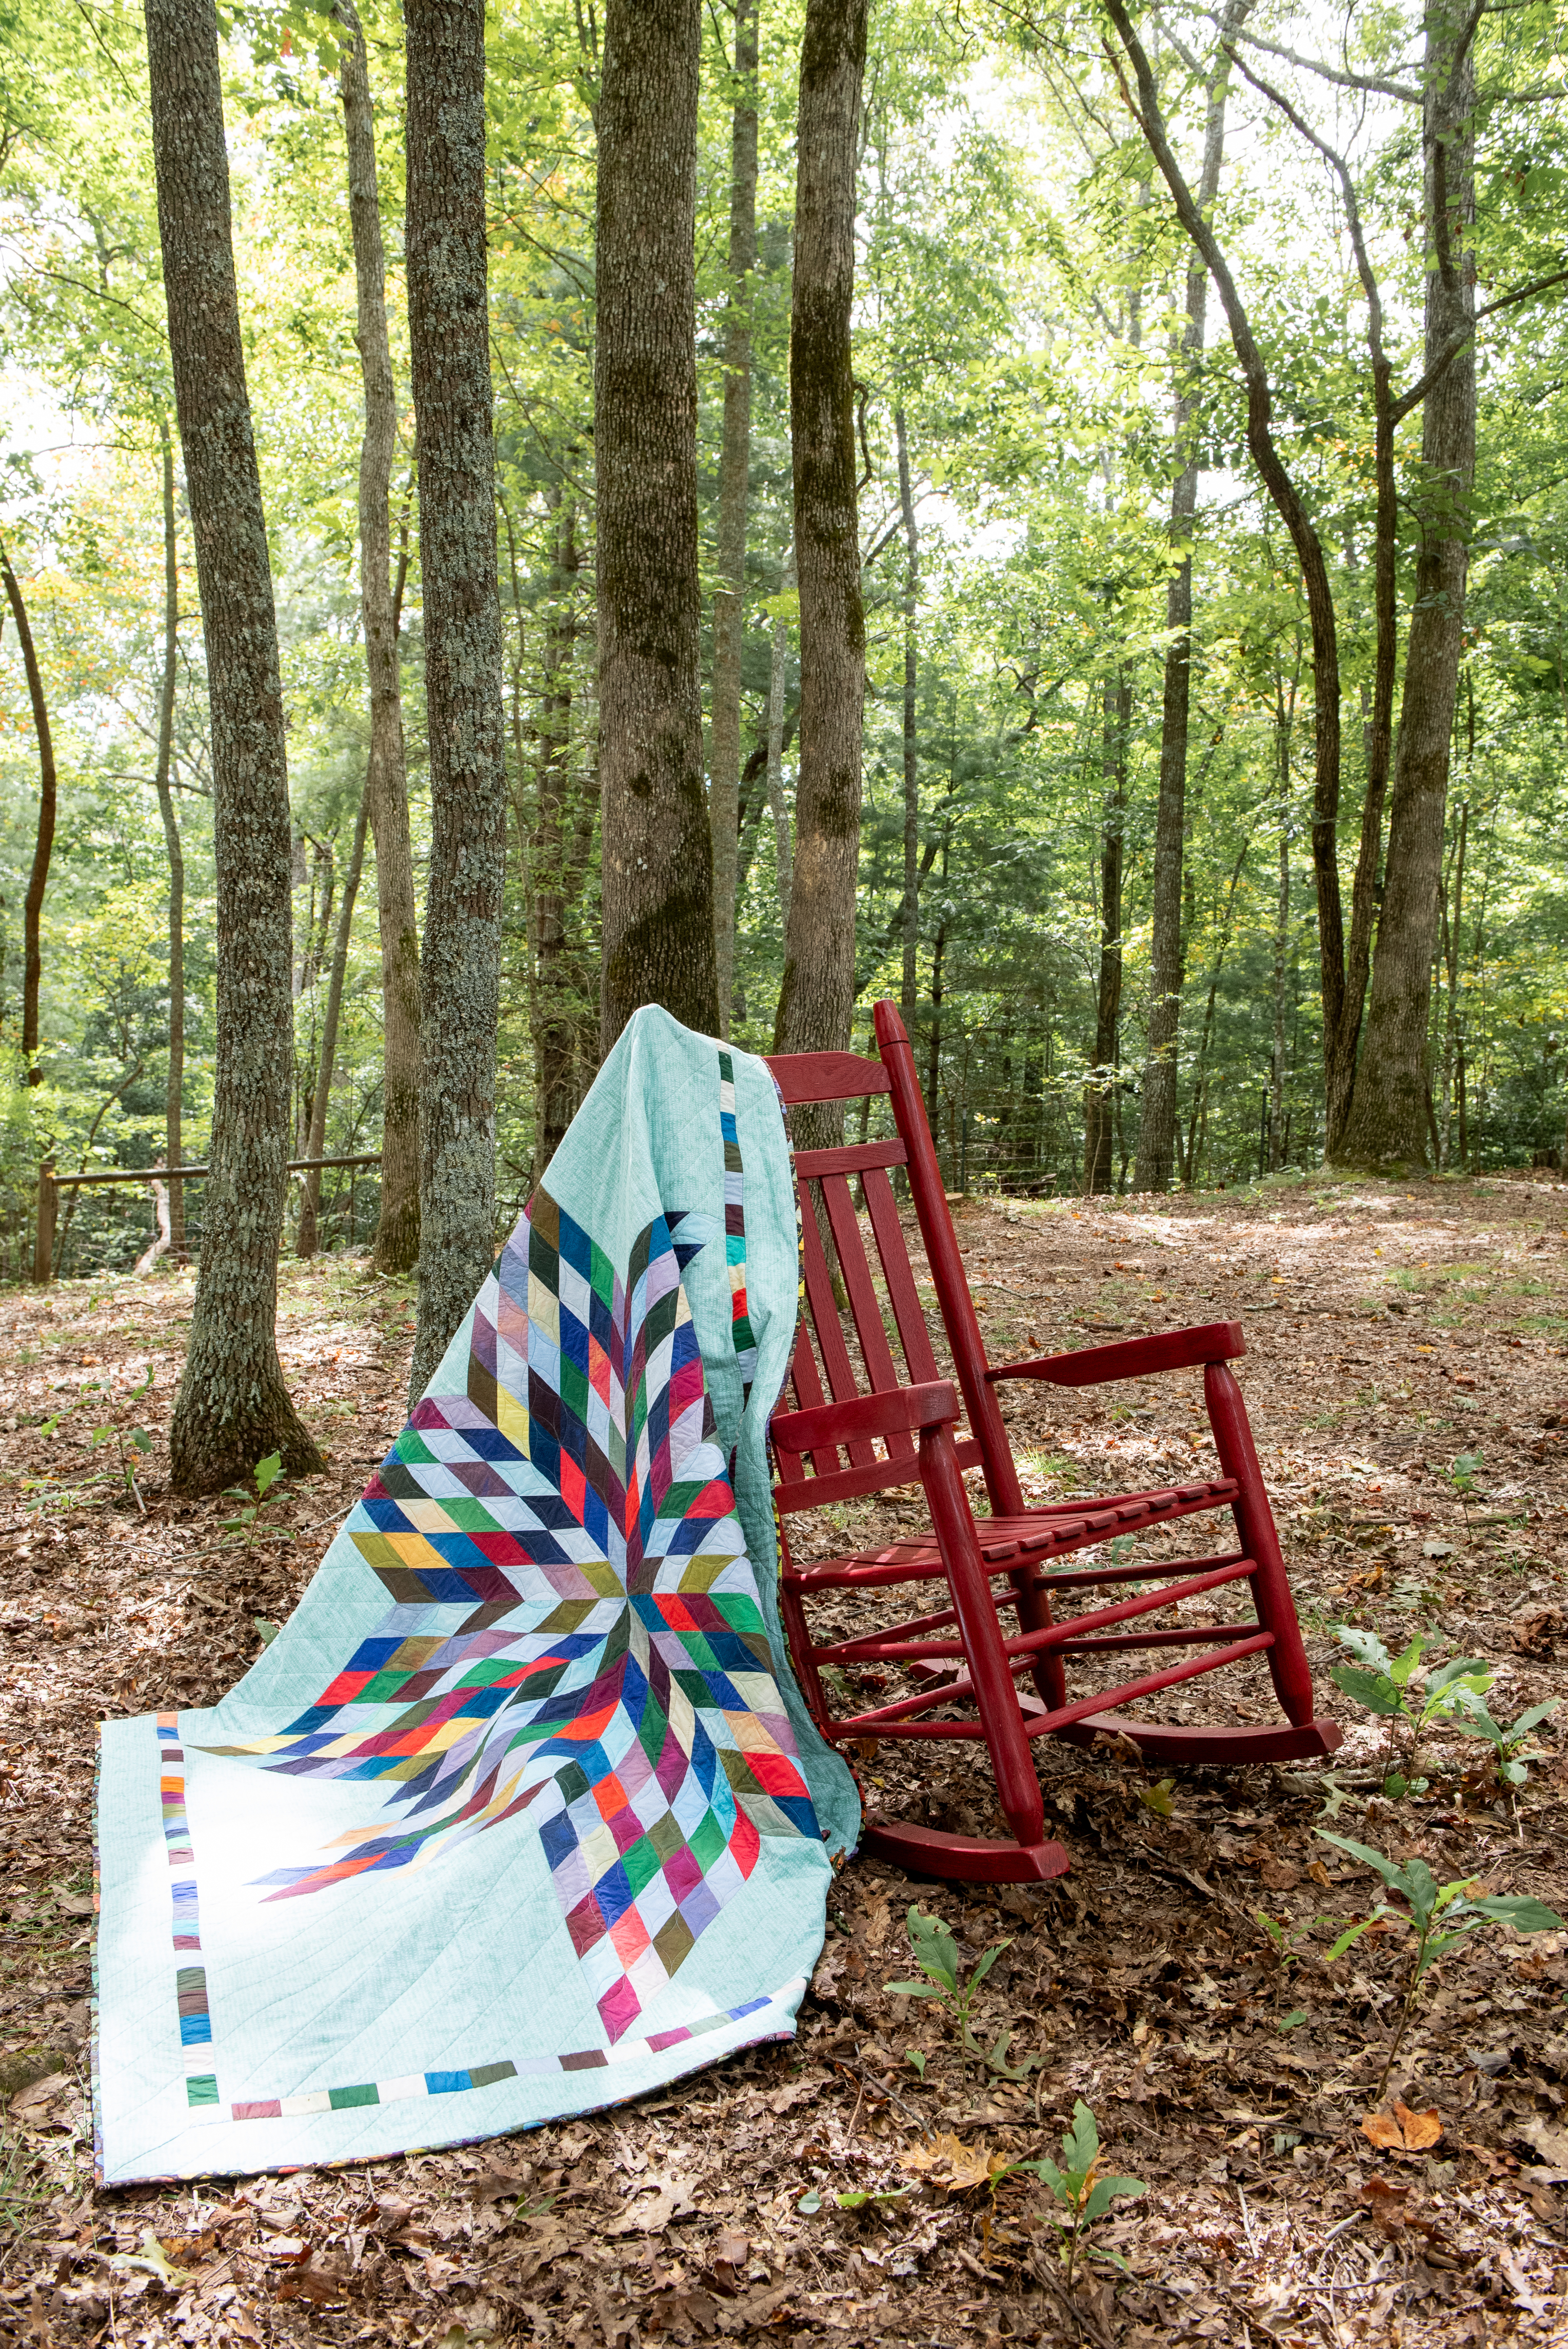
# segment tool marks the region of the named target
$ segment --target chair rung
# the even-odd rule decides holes
[[[1090,1714],[1112,1710],[1249,1656],[1267,1651],[1276,1643],[1274,1632],[1261,1630],[1255,1634],[1140,1679],[1047,1712],[1025,1713],[1026,1733],[1030,1738],[1048,1734]]]
[[[924,1636],[956,1622],[956,1613],[950,1609],[940,1615],[897,1625],[882,1632],[865,1633],[826,1645],[811,1647],[810,1653],[815,1663],[849,1664],[902,1660],[905,1656],[921,1656],[928,1652]],[[942,1643],[938,1652],[950,1653],[955,1643]]]
[[[1215,1644],[1249,1637],[1260,1627],[1253,1623],[1192,1628],[1178,1627],[1065,1642],[1056,1651],[1066,1656],[1088,1656],[1184,1645]]]
[[[1256,1571],[1254,1561],[1244,1557],[1229,1561],[1221,1568],[1041,1630],[1013,1636],[1002,1643],[1008,1655],[1034,1654],[1059,1648],[1088,1632],[1144,1614],[1161,1611],[1166,1607],[1253,1575]]]
[[[1102,1691],[1050,1712],[1020,1707],[1026,1733],[1029,1738],[1048,1734],[1088,1716],[1115,1709],[1274,1646],[1274,1633],[1261,1630],[1250,1636],[1111,1690]],[[975,1692],[966,1673],[894,1704],[834,1721],[830,1733],[836,1740],[872,1736],[984,1734],[978,1724],[948,1724],[919,1721],[918,1715],[943,1704],[971,1699]],[[1016,1669],[1026,1669],[1028,1658],[1016,1661]]]
[[[1120,1566],[1052,1572],[1032,1577],[1032,1588],[1048,1593],[1076,1588],[1088,1588],[1204,1571],[1236,1562],[1241,1553],[1223,1553],[1206,1557],[1135,1562]]]

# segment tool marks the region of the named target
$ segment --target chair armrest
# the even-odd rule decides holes
[[[991,1368],[985,1372],[987,1381],[1029,1377],[1075,1388],[1224,1361],[1244,1355],[1246,1349],[1240,1322],[1229,1321],[1198,1326]]]
[[[944,1381],[882,1392],[786,1414],[775,1414],[769,1433],[777,1450],[794,1454],[857,1443],[897,1433],[912,1433],[928,1426],[955,1422],[959,1413],[958,1399],[952,1382]]]

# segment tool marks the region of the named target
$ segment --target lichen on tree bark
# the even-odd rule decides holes
[[[237,1480],[274,1450],[294,1474],[319,1469],[321,1458],[288,1397],[275,1348],[276,1268],[284,1189],[293,1054],[289,820],[283,700],[269,553],[246,383],[233,262],[216,15],[211,0],[146,0],[159,217],[176,398],[196,553],[211,705],[217,914],[215,1083],[199,1278],[186,1362],[170,1428],[171,1475],[177,1488],[205,1491]]]
[[[408,0],[407,23],[407,276],[412,372],[417,423],[432,834],[421,970],[420,1226],[418,1324],[410,1378],[411,1395],[422,1392],[487,1274],[494,1253],[495,1073],[506,806],[491,394],[487,317],[483,0]]]
[[[696,0],[611,0],[606,11],[599,132],[595,385],[603,923],[602,1044],[606,1051],[639,1004],[660,1003],[688,1026],[713,1034],[719,1024],[709,826],[702,779],[696,432],[695,284],[696,133],[701,21]]]
[[[859,542],[851,337],[858,121],[866,44],[866,0],[808,0],[799,81],[797,200],[790,360],[796,564],[799,595],[800,706],[792,887],[773,1049],[783,1051],[843,1049],[849,1042],[854,997],[855,908],[861,813],[864,628]],[[797,1140],[817,1141],[816,1123],[797,1117]]]
[[[370,702],[370,752],[366,791],[375,848],[383,986],[383,1121],[380,1210],[374,1250],[377,1271],[406,1274],[418,1259],[419,1242],[418,1123],[420,1071],[419,950],[408,812],[398,657],[398,616],[391,585],[390,481],[397,440],[397,415],[385,292],[385,256],[380,216],[373,116],[365,37],[351,0],[335,0],[335,13],[346,36],[340,67],[356,286],[356,340],[360,354],[366,411],[358,484],[361,592]]]

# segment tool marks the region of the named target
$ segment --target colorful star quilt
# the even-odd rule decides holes
[[[853,1843],[859,1817],[848,1773],[811,1729],[787,1667],[778,1621],[765,1418],[783,1382],[799,1294],[788,1144],[768,1070],[647,1009],[631,1021],[428,1389],[279,1638],[221,1706],[104,1724],[99,1787],[100,1914],[94,2091],[99,2176],[106,2183],[349,2160],[489,2135],[621,2100],[758,2038],[787,2036],[821,1940],[830,1847]]]

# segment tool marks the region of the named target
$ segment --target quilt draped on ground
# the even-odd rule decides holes
[[[99,2173],[105,2183],[360,2159],[489,2135],[622,2100],[758,2038],[787,2035],[821,1941],[830,1847],[853,1841],[859,1816],[848,1773],[810,1728],[788,1669],[778,1622],[765,1421],[783,1382],[798,1302],[796,1235],[787,1140],[768,1070],[647,1009],[631,1021],[423,1397],[278,1639],[220,1706],[104,1724],[98,1780],[100,1891],[94,2084]]]

